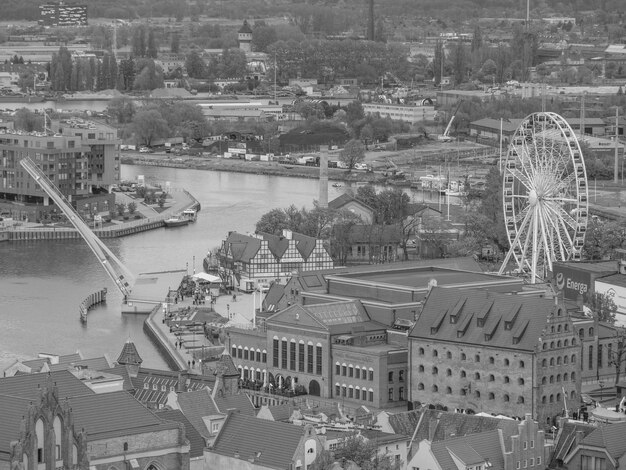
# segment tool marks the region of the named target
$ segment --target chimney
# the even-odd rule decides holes
[[[285,239],[292,240],[293,238],[293,234],[291,230],[287,229],[283,229],[282,234],[282,235]]]
[[[321,145],[320,148],[320,170],[319,177],[319,206],[324,209],[328,208],[328,153],[329,147],[326,145]]]

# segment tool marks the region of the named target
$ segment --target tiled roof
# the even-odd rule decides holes
[[[509,437],[518,434],[518,423],[514,420],[480,416],[426,409],[410,411],[410,418],[400,419],[394,422],[393,418],[398,415],[390,416],[390,422],[393,426],[402,420],[402,433],[411,436],[415,433],[414,443],[426,439],[434,441],[444,440],[457,436],[462,436],[500,429],[505,437]],[[410,422],[415,422],[416,426],[411,429]],[[405,413],[398,414],[405,415]]]
[[[278,258],[281,258],[285,253],[289,247],[290,240],[285,237],[262,232],[257,233],[262,236],[264,240],[268,242],[268,247],[272,254]]]
[[[272,283],[263,300],[263,309],[266,310],[272,311],[276,309],[285,292],[285,285],[278,283]]]
[[[229,411],[233,410],[237,410],[240,414],[248,416],[256,416],[256,410],[249,398],[244,392],[232,395],[218,396],[215,397],[215,402],[221,412],[225,414]]]
[[[212,435],[204,423],[202,417],[217,415],[221,414],[210,394],[208,387],[201,390],[190,392],[178,393],[177,398],[180,409],[197,431],[204,437],[208,438]]]
[[[233,260],[237,261],[248,262],[252,259],[261,247],[261,240],[257,238],[248,235],[240,234],[236,232],[231,232],[224,243],[226,248],[229,246]]]
[[[251,458],[255,458],[255,463],[261,466],[276,469],[286,469],[291,467],[292,460],[305,428],[280,422],[265,420],[250,416],[246,416],[239,413],[231,413],[227,418],[215,442],[211,451],[218,454],[233,457],[238,453],[240,458],[245,461]]]
[[[138,432],[146,432],[163,428],[161,420],[132,396],[125,391],[117,391],[102,394],[86,395],[70,398],[70,405],[73,411],[75,429],[78,431],[84,428],[87,432],[90,440],[101,439],[107,437],[132,434]]]
[[[189,455],[191,458],[203,456],[205,445],[205,440],[192,424],[189,421],[185,415],[179,410],[161,410],[155,413],[159,418],[169,421],[171,421],[184,424],[186,437],[189,441],[190,445],[190,453]]]
[[[424,305],[423,310],[409,336],[427,341],[445,341],[466,344],[481,344],[486,347],[501,348],[530,351],[534,349],[542,332],[546,325],[548,315],[554,307],[553,300],[536,297],[519,297],[515,295],[502,294],[485,291],[457,290],[433,287]],[[479,327],[478,318],[483,318],[484,325]],[[450,320],[453,315],[455,320]]]
[[[563,461],[572,449],[576,441],[576,436],[578,432],[582,432],[582,438],[588,435],[598,428],[593,425],[580,423],[576,423],[569,421],[565,421],[559,430],[552,455],[552,463],[549,467],[558,466],[558,461]]]
[[[110,368],[100,369],[101,372],[122,376],[123,380],[123,386],[124,390],[129,391],[133,390],[134,386],[131,378],[129,374],[128,369],[126,366],[118,364]]]
[[[359,432],[362,436],[371,441],[375,441],[377,445],[381,445],[393,443],[400,441],[407,441],[410,439],[405,435],[398,434],[392,433],[387,433],[376,430],[370,429],[364,429]]]
[[[621,422],[610,425],[598,427],[596,430],[592,432],[582,440],[582,444],[588,446],[602,448],[606,449],[609,454],[616,460],[620,460],[626,452],[626,422]]]
[[[19,397],[30,400],[36,400],[39,396],[39,388],[43,388],[48,384],[56,384],[59,398],[71,397],[96,394],[91,389],[67,370],[62,370],[49,373],[29,374],[19,374],[12,377],[0,378],[0,395]]]
[[[0,454],[10,454],[11,450],[10,443],[18,438],[22,417],[27,416],[28,411],[28,407],[31,401],[30,399],[13,396],[4,396],[0,395]],[[0,459],[5,460],[1,456]]]
[[[269,406],[268,409],[272,416],[274,421],[288,422],[294,412],[295,408],[291,403],[285,403],[280,405],[274,406]]]
[[[252,30],[249,25],[246,19],[241,27],[238,32],[241,33],[246,33],[251,34],[252,32]]]
[[[346,205],[351,202],[354,202],[364,207],[364,208],[373,212],[374,210],[370,206],[346,193],[344,193],[336,198],[328,202],[329,209],[338,210],[342,209]]]
[[[129,338],[124,345],[122,350],[117,360],[117,364],[128,365],[139,365],[143,362],[133,342]]]
[[[302,307],[306,310],[322,323],[329,327],[334,325],[350,323],[352,324],[369,321],[370,319],[360,301],[353,300],[310,305]]]
[[[294,232],[291,237],[297,242],[297,246],[298,250],[305,260],[310,256],[316,245],[316,238]]]
[[[504,460],[498,432],[495,430],[476,434],[434,442],[432,443],[431,450],[442,469],[452,469],[457,467],[451,455],[452,454],[462,461],[465,466],[469,466],[484,462],[488,459],[494,469],[499,469],[504,468]]]
[[[48,358],[36,358],[38,359],[26,360],[21,362],[23,365],[28,367],[34,372],[39,372],[44,365],[44,364],[48,364],[51,360]]]
[[[390,415],[388,419],[391,427],[396,434],[403,434],[411,436],[414,432],[419,422],[422,412],[418,410],[404,412]]]
[[[105,369],[111,368],[112,365],[106,356],[80,360],[75,362],[66,363],[52,364],[49,367],[51,371],[61,370],[65,370],[73,368],[86,368],[98,371],[101,371]]]

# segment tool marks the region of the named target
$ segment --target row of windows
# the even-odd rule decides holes
[[[255,349],[242,348],[242,346],[238,347],[232,344],[231,349],[231,357],[236,358],[247,360],[263,363],[267,363],[267,354],[266,350],[261,351],[260,349],[254,350]]]
[[[544,342],[543,345],[543,350],[552,349],[564,347],[569,347],[570,343],[568,339],[564,339],[563,341],[559,340],[555,341],[551,341],[550,343]],[[571,343],[572,347],[576,345],[576,339],[572,338]]]
[[[479,400],[482,396],[481,392],[478,390],[471,391],[471,386],[460,389],[459,394],[462,396],[466,396],[471,395],[475,398]],[[502,401],[506,402],[510,402],[510,394],[502,394]],[[486,397],[490,400],[495,400],[496,398],[495,393],[489,392]],[[432,385],[431,390],[434,393],[439,393],[439,386],[435,384],[436,385]],[[517,400],[517,404],[523,404],[525,400],[523,396],[518,396]],[[445,393],[449,395],[453,393],[452,388],[448,386],[445,389]],[[426,386],[422,383],[419,383],[417,388],[420,390],[424,390]]]
[[[479,372],[475,372],[472,377],[476,380],[481,380],[481,375]],[[492,374],[488,374],[487,378],[489,382],[494,382],[496,377]],[[433,375],[438,375],[439,371],[438,367],[434,366],[431,370]],[[460,374],[460,378],[467,378],[467,372],[461,369]],[[504,376],[502,381],[506,384],[510,384],[510,377]],[[521,377],[517,379],[517,385],[524,385],[525,381]],[[418,372],[423,373],[426,371],[423,365],[419,365],[418,368]],[[449,367],[446,371],[446,376],[452,376],[452,371]]]
[[[373,381],[374,379],[374,370],[371,368],[368,369],[364,367],[362,369],[358,366],[349,365],[336,363],[335,366],[335,376],[342,376],[353,377],[357,379]]]
[[[526,459],[523,461],[523,468],[533,467],[536,466],[540,466],[542,461],[541,457],[537,456],[536,459],[532,458],[528,460]],[[516,468],[517,469],[519,470],[522,466],[522,461],[517,461]]]
[[[554,358],[554,357],[549,359],[549,361],[545,358],[543,359],[541,363],[542,367],[547,367],[549,362],[550,367],[551,366],[558,365],[564,364],[568,364],[570,362],[570,358],[567,355],[562,357],[561,356]],[[576,363],[576,354],[572,354],[571,357],[571,363]]]
[[[335,397],[338,398],[340,397],[353,399],[374,402],[374,391],[370,387],[369,391],[365,389],[361,390],[358,386],[354,388],[350,386],[335,384]]]
[[[509,358],[503,359],[503,365],[508,368],[511,364]],[[425,356],[425,350],[422,346],[418,350],[418,356]],[[478,363],[481,362],[481,358],[480,354],[475,354],[474,358],[474,362]],[[446,351],[446,359],[453,359],[452,351]],[[464,352],[460,354],[460,360],[464,361],[468,360],[467,356]],[[518,364],[518,368],[525,368],[525,362],[521,359]],[[436,348],[432,352],[432,357],[439,357],[439,352]],[[488,359],[489,364],[495,364],[495,359],[492,355]]]
[[[551,403],[557,403],[561,402],[562,397],[561,393],[557,393],[556,396],[556,401],[555,399],[555,395],[552,394],[548,396],[550,397],[544,396],[542,396],[542,404]],[[575,395],[575,391],[571,391],[570,394],[570,399],[575,399],[576,393]],[[567,394],[565,391],[564,394],[565,398],[567,398]]]
[[[555,376],[551,375],[548,380],[547,376],[542,377],[542,385],[546,385],[549,381],[550,385],[554,383],[556,378],[556,383],[560,383],[561,381],[566,382],[568,381],[568,377],[572,382],[576,382],[576,373],[572,371],[571,376],[568,376],[568,373],[564,373],[562,377],[560,373]]]
[[[293,339],[289,342],[284,338],[280,340],[274,337],[273,342],[273,365],[274,367],[313,374],[322,375],[323,371],[322,360],[323,360],[322,347],[319,343],[315,346],[311,343],[305,345],[303,341],[297,342]]]

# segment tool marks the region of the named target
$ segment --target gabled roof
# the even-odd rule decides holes
[[[30,399],[12,396],[4,396],[0,395],[0,414],[1,418],[0,427],[0,454],[4,454],[9,455],[11,451],[10,443],[18,438],[22,419],[28,415],[28,407],[31,402]]]
[[[423,409],[410,411],[411,416],[403,422],[402,433],[414,437],[413,442],[418,442],[425,440],[437,441],[500,429],[505,437],[509,437],[518,434],[518,422],[513,420],[464,414],[464,413],[445,412],[437,410]],[[389,419],[390,423],[398,424],[398,420],[394,422],[392,418],[398,415],[393,415]],[[415,427],[411,428],[411,423],[416,423]]]
[[[284,403],[284,404],[273,406],[268,406],[267,408],[271,415],[274,421],[288,422],[296,408],[293,404],[289,403]]]
[[[246,416],[239,413],[230,413],[220,431],[211,451],[218,454],[233,457],[238,453],[240,459],[246,461],[254,457],[254,462],[262,466],[281,470],[290,468],[294,455],[306,428],[280,422],[265,420],[250,416]]]
[[[287,250],[289,246],[289,239],[285,237],[262,232],[257,233],[262,236],[264,240],[268,242],[268,248],[276,258],[280,259],[284,255]]]
[[[545,298],[495,293],[482,290],[461,290],[433,287],[424,305],[422,312],[408,337],[429,341],[439,341],[468,344],[481,344],[487,347],[532,351],[536,345],[547,322],[547,317],[554,308],[554,301]],[[478,322],[480,318],[484,319],[482,325]],[[450,319],[454,314],[455,320]]]
[[[246,33],[251,34],[252,32],[252,30],[249,25],[246,19],[241,27],[238,32],[241,33]]]
[[[109,360],[105,355],[100,357],[80,360],[75,362],[54,364],[50,364],[48,368],[52,371],[61,370],[67,370],[75,368],[85,368],[100,371],[113,367]]]
[[[137,351],[136,347],[133,342],[129,338],[124,345],[120,354],[117,360],[117,363],[123,365],[139,365],[143,362]]]
[[[563,422],[563,423],[558,433],[552,455],[552,462],[551,467],[558,466],[558,461],[564,461],[567,456],[576,444],[576,435],[580,432],[582,437],[585,437],[597,429],[596,426],[589,424],[577,423],[567,420]]]
[[[129,391],[134,390],[135,387],[130,376],[127,366],[117,364],[110,368],[100,369],[100,371],[105,373],[117,375],[123,377],[123,386],[124,390]]]
[[[256,416],[256,410],[249,397],[245,393],[241,392],[233,395],[216,396],[214,400],[221,413],[226,414],[230,411],[237,410],[241,415],[252,416]]]
[[[26,366],[31,368],[33,372],[39,372],[46,363],[51,371],[53,367],[54,367],[82,360],[82,356],[80,352],[79,352],[58,356],[58,364],[54,365],[50,357],[42,357],[34,359],[22,361],[22,364]]]
[[[248,262],[254,257],[261,247],[261,240],[257,238],[248,235],[240,234],[236,232],[230,232],[224,243],[225,247],[230,250],[233,260],[237,261]]]
[[[500,441],[500,437],[497,430],[485,432],[441,441],[433,442],[431,446],[431,450],[441,469],[447,469],[458,468],[451,455],[453,455],[467,466],[475,465],[489,460],[494,469],[504,468],[504,459]]]
[[[403,434],[411,436],[415,430],[423,413],[419,410],[413,410],[400,413],[389,415],[388,420],[391,427],[396,434]]]
[[[278,283],[272,283],[263,300],[263,310],[270,311],[274,311],[277,307],[285,292],[285,285]]]
[[[343,193],[343,194],[328,202],[329,209],[338,210],[343,209],[346,205],[350,203],[354,203],[359,205],[370,212],[374,213],[374,209],[372,207],[360,200],[355,198],[347,193]]]
[[[196,391],[180,393],[177,396],[178,404],[182,413],[186,416],[197,432],[206,438],[211,437],[211,433],[207,428],[202,418],[221,414],[215,402],[212,397],[208,388]]]
[[[51,383],[57,385],[59,399],[84,395],[95,395],[94,391],[67,370],[63,370],[48,373],[28,374],[20,374],[10,377],[0,378],[0,395],[5,396],[11,396],[23,398],[29,400],[36,400],[39,396],[39,390]]]
[[[158,417],[125,391],[117,391],[101,394],[87,395],[71,398],[70,403],[73,413],[75,430],[79,431],[84,428],[87,432],[90,440],[94,440],[139,433],[155,431],[162,429],[177,428],[171,424],[164,424]]]
[[[582,440],[582,444],[588,446],[600,448],[604,448],[613,459],[618,460],[626,453],[626,422],[620,422],[606,426],[599,427],[588,435]]]
[[[292,238],[296,241],[298,250],[306,261],[313,251],[316,245],[317,241],[314,237],[311,237],[303,234],[292,232]]]
[[[186,438],[189,440],[190,446],[190,451],[189,455],[191,458],[203,456],[205,445],[205,440],[201,435],[189,421],[185,415],[179,410],[160,410],[155,413],[159,418],[170,421],[184,424]]]

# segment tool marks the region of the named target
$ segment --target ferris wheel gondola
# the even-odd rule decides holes
[[[509,262],[515,262],[518,272],[528,275],[531,284],[543,279],[552,268],[553,261],[581,260],[588,218],[588,193],[586,169],[580,145],[573,131],[563,117],[551,112],[529,114],[522,122],[513,136],[506,157],[500,162],[503,175],[503,199],[504,221],[510,246],[499,273],[509,270]]]

